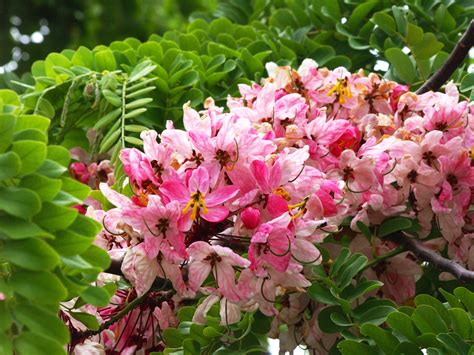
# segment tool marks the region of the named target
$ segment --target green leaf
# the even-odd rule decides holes
[[[185,306],[180,308],[179,309],[177,315],[179,321],[181,322],[188,321],[192,321],[192,319],[196,310],[196,307],[192,306]]]
[[[120,107],[122,104],[122,98],[112,91],[107,89],[105,89],[101,91],[106,100],[112,105],[116,107]]]
[[[122,111],[121,107],[111,111],[104,116],[98,120],[94,126],[94,129],[100,129],[108,125],[119,117]]]
[[[30,190],[23,188],[9,187],[5,188],[0,186],[0,209],[14,216],[20,217],[26,219],[28,219],[40,212],[41,208],[41,201],[38,195],[34,192]]]
[[[438,41],[436,37],[433,33],[424,33],[422,40],[411,48],[412,52],[416,59],[429,59],[440,51],[444,46],[444,44]]]
[[[405,10],[401,7],[396,6],[392,6],[392,10],[394,15],[395,21],[397,25],[398,30],[402,36],[405,36],[407,32],[407,20]]]
[[[448,330],[446,323],[443,320],[438,314],[435,308],[431,306],[427,305],[419,305],[412,314],[412,318],[416,326],[420,331],[422,333],[438,333],[447,332]]]
[[[362,221],[357,221],[356,224],[357,228],[359,228],[360,232],[370,241],[371,241],[373,236],[371,231],[370,231],[369,227],[365,225]]]
[[[414,301],[416,306],[423,305],[427,305],[432,306],[443,319],[445,323],[449,325],[450,323],[450,317],[448,311],[444,305],[437,299],[429,295],[425,294],[420,294],[415,297]]]
[[[367,293],[377,289],[383,286],[383,283],[377,280],[366,280],[360,282],[355,286],[351,287],[351,285],[345,288],[340,297],[348,301],[352,301]]]
[[[21,169],[21,162],[20,157],[15,153],[10,151],[0,155],[0,181],[12,178],[18,175]]]
[[[163,339],[167,347],[175,348],[180,347],[182,346],[183,338],[183,337],[179,330],[174,328],[168,328],[163,331]]]
[[[0,153],[5,151],[10,145],[13,139],[13,133],[15,129],[16,117],[10,114],[0,114],[0,135],[2,138],[0,141]]]
[[[396,25],[394,20],[393,17],[383,12],[378,12],[373,15],[372,20],[376,25],[389,35],[394,35],[396,32]]]
[[[394,307],[383,305],[379,306],[377,306],[368,310],[361,315],[358,319],[359,323],[363,324],[364,323],[371,323],[377,325],[384,323],[386,319],[389,314],[396,311]]]
[[[417,335],[418,337],[417,331],[410,317],[404,313],[400,312],[391,312],[387,317],[387,322],[390,327],[403,335],[408,339],[415,342]]]
[[[52,179],[39,174],[33,173],[22,178],[19,184],[19,187],[26,188],[35,191],[38,195],[42,201],[52,201],[61,189],[62,184],[60,180],[56,179]]]
[[[68,343],[70,339],[70,335],[68,330],[64,323],[57,317],[56,313],[31,304],[21,304],[16,306],[14,312],[17,320],[27,326],[30,331],[52,337],[57,340],[62,344]]]
[[[0,317],[0,335],[4,331],[10,328],[13,320],[9,310],[7,301],[3,300],[1,301],[0,302],[0,313],[3,317]]]
[[[343,312],[341,306],[331,306],[325,308],[321,310],[318,316],[318,321],[319,327],[323,332],[328,333],[337,333],[344,329],[344,327],[339,326],[333,322],[331,318],[331,314],[336,312],[343,316]]]
[[[128,103],[128,104],[124,105],[127,110],[134,109],[139,107],[144,106],[152,102],[154,100],[151,98],[141,98],[143,99],[138,99]]]
[[[456,354],[468,354],[469,352],[469,346],[458,334],[454,333],[444,333],[443,334],[439,334],[436,338],[449,350],[453,351]]]
[[[144,77],[152,72],[156,67],[150,60],[146,60],[135,66],[135,67],[132,71],[128,80],[130,83],[138,80]]]
[[[0,332],[0,353],[3,354],[8,355],[13,354],[13,348],[12,341],[12,337]]]
[[[55,266],[59,264],[59,256],[44,240],[28,238],[27,239],[15,240],[6,240],[4,246],[0,251],[0,258],[26,269],[33,270],[52,270]]]
[[[24,129],[33,128],[38,129],[42,131],[46,131],[48,129],[50,122],[50,120],[46,117],[38,115],[19,115],[17,118],[17,122],[16,124],[15,131],[20,131]]]
[[[13,273],[10,279],[10,283],[16,293],[17,293],[28,299],[32,300],[40,304],[55,305],[66,298],[67,295],[67,291],[60,281],[53,273],[45,271],[36,272],[32,271],[18,271]]]
[[[419,348],[418,346],[413,343],[409,342],[402,342],[393,350],[392,354],[403,355],[422,355],[423,353]]]
[[[351,282],[354,276],[360,272],[364,268],[367,263],[368,259],[365,255],[359,254],[353,254],[340,270],[339,275],[336,282],[342,290],[343,289],[348,286]]]
[[[104,307],[108,305],[110,298],[110,297],[109,293],[105,290],[103,288],[94,286],[90,286],[83,292],[82,292],[80,296],[89,304],[93,305],[97,307]]]
[[[46,159],[36,172],[40,174],[44,175],[48,177],[55,178],[59,177],[67,171],[67,168],[60,164],[52,160],[48,159]]]
[[[69,151],[65,148],[61,146],[57,145],[48,145],[47,150],[47,159],[58,163],[65,167],[69,167],[69,164],[71,159]]]
[[[398,346],[399,342],[396,337],[379,327],[373,324],[368,323],[361,326],[360,330],[362,334],[371,338],[372,338],[380,349],[387,354],[390,354],[396,346]]]
[[[408,229],[412,227],[412,222],[410,219],[402,217],[398,217],[394,218],[391,218],[383,222],[379,229],[379,233],[378,233],[380,238],[386,237],[388,235],[399,231],[402,230]]]
[[[65,229],[71,225],[74,221],[78,215],[77,210],[71,208],[59,206],[55,204],[51,203],[45,202],[41,211],[35,218],[35,222],[40,226],[44,228],[49,231],[54,232],[60,230]]]
[[[401,49],[397,48],[390,48],[385,51],[385,56],[388,60],[394,67],[396,72],[400,78],[405,82],[410,83],[416,78],[416,71],[415,67],[413,63],[410,59]]]
[[[103,270],[106,270],[110,266],[111,262],[110,258],[107,252],[103,249],[95,245],[91,245],[85,252],[80,255],[85,261],[94,266],[98,267]]]
[[[435,22],[437,27],[443,32],[449,32],[455,29],[456,25],[456,21],[455,19],[450,13],[447,8],[444,4],[440,4],[438,8],[435,13]]]
[[[10,216],[0,216],[0,232],[4,233],[12,239],[20,239],[34,237],[47,237],[54,238],[50,234],[40,228],[35,224],[16,217]]]
[[[69,177],[62,177],[61,182],[62,180],[62,190],[67,193],[70,194],[75,197],[82,201],[86,199],[88,196],[91,190],[89,186],[82,183]]]
[[[63,354],[66,355],[66,351],[64,347],[58,342],[52,338],[44,336],[38,333],[26,331],[17,336],[14,341],[14,345],[18,355],[39,355],[52,354],[59,355]]]
[[[25,174],[33,172],[37,170],[42,164],[46,158],[47,153],[47,149],[45,143],[36,141],[27,140],[23,141],[17,141],[12,144],[12,151],[16,153],[20,158],[22,163],[20,171],[20,174]]]
[[[88,329],[93,330],[98,330],[100,326],[98,321],[96,317],[88,313],[78,312],[69,312],[70,316],[84,324]]]
[[[448,310],[451,322],[451,326],[454,332],[455,332],[465,339],[469,339],[471,332],[471,323],[469,315],[463,310],[458,308],[452,308]]]
[[[342,248],[339,253],[339,254],[335,260],[330,266],[330,272],[329,270],[330,275],[335,275],[343,265],[349,258],[350,256],[350,252],[348,248]]]
[[[464,76],[460,84],[460,91],[465,92],[474,89],[474,73],[468,73],[468,74]]]
[[[464,308],[462,304],[455,296],[448,292],[440,288],[437,290],[439,290],[446,300],[447,300],[451,307],[455,308],[459,308],[464,310]]]
[[[409,46],[413,46],[416,45],[422,41],[423,37],[423,29],[411,23],[408,23],[408,28],[406,38],[407,42]]]
[[[355,8],[352,12],[347,22],[347,27],[354,31],[359,28],[360,28],[362,22],[371,11],[377,4],[379,2],[375,1],[367,1],[363,3],[362,3]]]
[[[473,315],[474,315],[474,293],[464,287],[458,287],[453,291],[454,295],[460,299],[468,311],[469,312]]]
[[[97,71],[101,72],[104,71],[112,71],[116,69],[116,62],[113,54],[111,50],[105,49],[107,50],[102,50],[94,54],[94,58],[95,64]]]
[[[310,297],[315,300],[321,303],[331,305],[335,305],[339,304],[339,302],[337,298],[331,293],[329,289],[316,282],[315,281],[307,290],[307,291]]]
[[[362,343],[352,340],[343,340],[343,341],[338,342],[337,347],[341,350],[342,354],[372,355],[377,355],[378,353],[375,349],[366,344]]]

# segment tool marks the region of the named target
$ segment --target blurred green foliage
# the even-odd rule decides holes
[[[34,61],[46,57],[48,53],[68,48],[76,48],[80,45],[92,47],[100,43],[106,43],[132,36],[144,40],[152,33],[160,34],[170,29],[182,29],[190,14],[196,11],[211,10],[215,8],[217,0],[104,0],[1,0],[0,5],[0,42],[2,46],[0,53],[0,66],[7,64],[12,58],[12,49],[23,54],[22,59],[16,57],[18,66],[17,73],[28,71]],[[42,33],[44,39],[39,43],[34,43],[30,37],[36,31]],[[19,34],[26,35],[20,41]]]

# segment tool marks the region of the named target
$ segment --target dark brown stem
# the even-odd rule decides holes
[[[461,64],[474,44],[474,20],[471,21],[467,29],[442,67],[423,85],[415,92],[418,94],[422,94],[431,90],[436,91],[450,78],[453,73]]]
[[[447,259],[443,257],[435,251],[423,246],[421,241],[407,236],[401,233],[396,233],[383,238],[394,242],[403,247],[407,250],[412,252],[418,258],[431,264],[439,270],[448,272],[461,281],[466,282],[474,282],[474,271],[468,270],[453,260]]]

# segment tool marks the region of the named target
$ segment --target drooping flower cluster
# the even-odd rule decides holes
[[[440,231],[439,248],[446,242],[450,254],[460,262],[472,266],[474,257],[473,239],[466,236],[472,223],[471,206],[474,177],[470,153],[474,143],[474,110],[461,101],[455,86],[449,83],[445,94],[432,92],[417,96],[402,85],[382,79],[377,74],[350,73],[341,67],[334,70],[318,69],[313,61],[307,59],[297,71],[271,64],[267,65],[270,77],[259,84],[240,86],[241,97],[228,98],[228,110],[216,106],[211,98],[207,100],[203,111],[197,112],[188,105],[184,106],[184,129],[176,129],[170,121],[163,132],[143,131],[144,150],[124,149],[120,156],[133,193],[130,197],[114,191],[106,184],[100,184],[101,191],[115,207],[107,212],[90,209],[88,213],[103,223],[104,228],[96,241],[115,257],[124,256],[122,271],[140,296],[149,290],[156,277],[170,280],[179,298],[192,298],[201,293],[209,296],[200,305],[194,317],[194,322],[203,323],[207,312],[213,304],[220,302],[222,325],[239,321],[242,311],[258,309],[267,316],[288,317],[285,310],[278,311],[273,302],[277,296],[286,293],[295,297],[311,284],[305,266],[319,263],[321,258],[317,246],[330,234],[336,234],[347,228],[358,234],[357,220],[371,227],[393,216],[405,216],[417,220],[420,226],[418,234],[422,239],[430,234],[435,225]],[[415,281],[422,271],[407,252],[391,259],[373,273],[386,282],[385,295],[401,302],[414,295]],[[380,240],[372,248],[373,256],[391,250],[394,246]],[[310,319],[305,343],[319,343]],[[364,247],[356,245],[358,238],[354,238],[353,249],[363,251]],[[400,270],[402,265],[410,267],[410,272]],[[342,226],[349,217],[350,227]]]

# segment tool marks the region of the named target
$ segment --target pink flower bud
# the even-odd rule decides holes
[[[81,162],[75,162],[71,164],[69,168],[70,174],[73,178],[83,183],[87,184],[89,180],[90,176],[89,172],[88,171],[87,165]]]
[[[260,210],[257,209],[252,207],[248,207],[242,211],[240,216],[242,221],[246,228],[251,229],[253,229],[257,227],[260,223],[260,214],[261,216]]]

